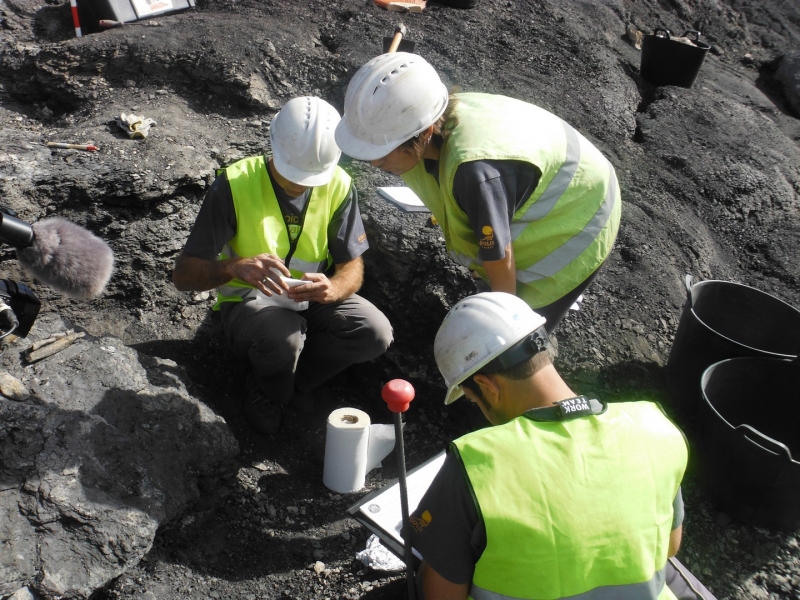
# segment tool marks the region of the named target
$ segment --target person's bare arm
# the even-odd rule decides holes
[[[467,600],[470,587],[469,583],[461,584],[455,584],[446,579],[433,569],[428,563],[423,561],[418,571],[417,576],[421,578],[421,586],[426,600]]]
[[[250,258],[235,258],[223,260],[207,260],[181,253],[176,262],[173,272],[173,282],[179,291],[205,291],[219,287],[234,279],[238,279],[252,285],[257,289],[269,296],[275,293],[282,294],[287,285],[277,282],[281,279],[271,268],[275,268],[286,276],[291,278],[291,274],[279,257],[269,254],[263,254]]]
[[[298,302],[309,300],[320,303],[328,303],[339,302],[349,297],[359,290],[363,282],[363,274],[364,270],[362,258],[360,256],[349,261],[335,265],[335,274],[330,278],[321,273],[306,273],[302,279],[309,281],[309,284],[300,285],[289,290],[289,297]]]
[[[671,532],[670,536],[668,554],[669,557],[672,557],[676,555],[679,549],[681,543],[682,537],[682,525],[676,528]]]
[[[502,259],[495,261],[484,261],[483,266],[486,272],[492,292],[506,292],[512,294],[516,294],[516,270],[512,245],[509,243],[505,250],[505,255]]]

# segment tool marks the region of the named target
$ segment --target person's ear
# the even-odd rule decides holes
[[[492,374],[480,374],[480,373],[473,376],[474,381],[479,387],[486,401],[489,403],[491,407],[495,407],[499,404],[500,398],[500,387],[497,381],[496,375]]]
[[[430,143],[432,136],[434,132],[434,125],[432,124],[426,129],[421,133],[421,139],[425,140],[425,144]]]

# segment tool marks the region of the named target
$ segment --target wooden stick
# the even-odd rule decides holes
[[[30,348],[26,351],[25,356],[27,362],[32,363],[52,355],[68,347],[76,340],[85,336],[85,332],[80,332],[78,333],[73,333],[52,342],[35,350],[31,351]]]
[[[396,52],[404,35],[407,33],[406,27],[401,23],[396,26],[394,37],[386,53],[392,53]]]

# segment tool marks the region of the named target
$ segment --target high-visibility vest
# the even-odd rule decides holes
[[[563,598],[633,600],[675,600],[664,581],[673,516],[673,503],[687,464],[687,445],[681,432],[665,417],[658,405],[650,402],[610,403],[605,413],[564,421],[536,422],[524,415],[505,424],[473,432],[453,442],[465,469],[486,529],[487,545],[475,567],[470,595],[474,600],[524,599],[551,600]]]
[[[238,161],[225,169],[233,200],[237,223],[236,234],[225,246],[219,256],[220,260],[236,257],[244,258],[269,253],[285,258],[290,251],[291,242],[285,221],[267,170],[267,162],[264,156],[254,156]],[[325,271],[333,262],[329,253],[327,229],[336,211],[348,197],[352,179],[338,166],[329,184],[312,188],[296,247],[287,266],[295,278],[301,278],[304,273]],[[239,301],[254,288],[243,281],[235,279],[220,287],[214,310],[218,310],[221,303],[228,301]]]
[[[441,149],[439,184],[425,169],[423,160],[401,178],[421,199],[441,225],[450,255],[457,262],[487,278],[478,253],[481,246],[495,243],[492,231],[477,239],[466,215],[453,197],[453,182],[457,168],[463,163],[478,160],[503,160],[524,161],[536,166],[541,172],[540,181],[530,196],[511,217],[511,234],[516,268],[517,294],[533,308],[545,306],[561,298],[588,278],[602,263],[610,253],[618,230],[621,213],[621,200],[615,171],[609,162],[589,141],[560,118],[534,105],[499,95],[465,93],[454,95],[458,102],[454,114],[457,122]]]

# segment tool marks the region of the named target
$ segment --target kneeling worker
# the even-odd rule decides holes
[[[392,342],[392,325],[373,304],[355,294],[363,282],[363,253],[368,247],[352,180],[337,164],[341,154],[333,138],[340,115],[330,104],[316,97],[299,97],[288,102],[273,120],[270,131],[272,157],[256,156],[243,159],[222,170],[208,192],[186,244],[174,267],[173,280],[179,290],[203,291],[218,288],[218,299],[213,309],[219,312],[223,339],[231,355],[252,365],[244,411],[251,425],[261,433],[275,433],[280,425],[283,409],[295,394],[305,394],[348,366],[380,356]],[[303,280],[290,289],[285,278]]]
[[[650,402],[608,403],[575,394],[556,371],[546,350],[548,337],[541,317],[519,298],[503,292],[486,292],[469,297],[454,305],[435,336],[435,359],[448,387],[446,405],[464,395],[478,406],[493,426],[467,434],[453,442],[443,466],[411,518],[413,546],[423,555],[418,582],[426,600],[455,599],[557,599],[561,598],[662,600],[680,598],[714,598],[674,557],[681,541],[683,508],[680,486],[687,462],[687,446],[683,435],[664,415],[658,405]]]

